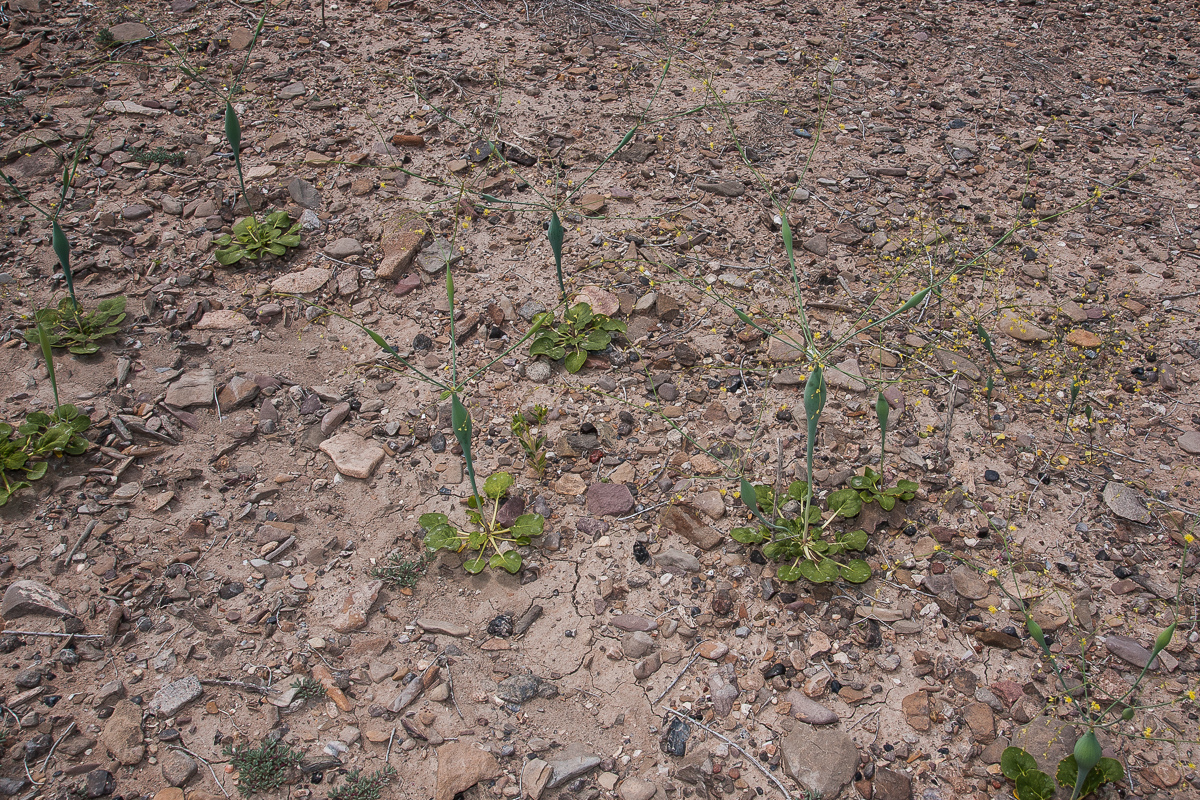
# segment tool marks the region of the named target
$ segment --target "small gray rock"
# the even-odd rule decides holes
[[[654,556],[654,563],[661,568],[680,574],[700,572],[701,566],[699,559],[692,555],[672,548],[664,551]]]
[[[1142,524],[1148,524],[1152,518],[1150,513],[1144,504],[1140,492],[1122,483],[1111,481],[1106,484],[1103,493],[1103,500],[1110,511],[1122,518]]]
[[[592,769],[601,763],[601,758],[593,755],[580,755],[578,756],[547,762],[553,771],[547,788],[554,788]]]
[[[1114,635],[1106,638],[1105,647],[1110,653],[1140,669],[1146,667],[1148,663],[1151,669],[1157,669],[1160,665],[1157,656],[1151,664],[1151,651],[1143,647],[1135,640],[1127,636]]]
[[[647,633],[642,631],[633,631],[622,639],[622,650],[626,658],[633,659],[640,659],[654,650],[656,646],[655,639]]]
[[[525,372],[526,377],[537,383],[545,383],[550,379],[552,372],[552,368],[549,362],[544,360],[539,359],[534,361],[526,367]]]
[[[783,765],[786,772],[791,776],[808,792],[825,797],[835,797],[853,778],[858,766],[859,754],[853,739],[844,731],[833,729],[818,729],[802,724],[781,740]]]
[[[324,248],[325,254],[338,259],[345,259],[355,256],[362,256],[365,252],[363,246],[358,240],[348,237],[343,237],[336,240]]]
[[[177,751],[168,751],[161,763],[161,770],[163,778],[170,786],[181,787],[197,773],[197,763],[187,755]]]
[[[9,585],[0,603],[0,617],[9,620],[28,615],[57,616],[74,616],[72,610],[68,607],[60,594],[44,584],[31,580],[19,580]]]
[[[288,186],[289,195],[294,202],[307,209],[315,210],[321,208],[322,200],[320,192],[310,183],[301,178],[297,177],[292,179]]]
[[[784,699],[792,705],[788,713],[793,717],[811,725],[827,725],[835,723],[840,719],[835,712],[796,690],[790,690]]]
[[[164,718],[175,716],[182,708],[200,696],[202,689],[199,679],[194,675],[190,675],[182,679],[166,685],[156,693],[147,706],[146,712]]]

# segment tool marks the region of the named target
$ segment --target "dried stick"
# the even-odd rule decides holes
[[[271,695],[275,694],[274,690],[269,688],[250,683],[231,680],[209,679],[202,679],[200,682],[204,685],[209,685],[230,686],[265,695]]]
[[[700,656],[697,652],[689,661],[670,684],[663,691],[654,701],[651,706],[657,705],[674,687]]]
[[[170,749],[181,751],[202,762],[209,771],[214,781],[227,800],[231,800],[231,796],[218,778],[216,773],[211,764],[207,759],[182,746],[176,745],[169,745]]]
[[[96,634],[82,634],[51,632],[15,630],[4,630],[3,633],[21,636],[37,636],[57,638],[99,639],[104,639],[106,635]]]
[[[671,708],[667,707],[662,710],[691,724],[695,724],[732,747],[744,756],[746,760],[773,782],[786,800],[792,800],[791,796],[784,785],[754,757],[728,737],[699,721],[693,719]]]
[[[86,541],[92,532],[99,523],[99,520],[92,520],[86,527],[77,539],[73,546],[67,554],[63,564],[63,569],[68,568],[74,556]]]
[[[72,733],[76,726],[76,724],[73,720],[61,736],[54,742],[43,763],[40,771],[44,774],[53,755],[59,744],[68,736]]]

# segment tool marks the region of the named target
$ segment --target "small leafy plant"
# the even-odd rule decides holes
[[[99,350],[99,341],[105,337],[116,333],[125,318],[126,298],[122,297],[105,298],[99,302],[95,311],[86,314],[73,297],[68,296],[61,300],[57,309],[39,309],[33,314],[37,327],[25,331],[25,339],[32,344],[38,343],[40,330],[44,328],[49,337],[51,348],[67,348],[72,354],[81,355],[93,354]]]
[[[536,472],[539,478],[544,477],[547,464],[547,458],[545,450],[547,442],[547,437],[539,433],[535,434],[524,414],[517,412],[513,416],[510,427],[512,433],[517,439],[525,453],[527,462]],[[540,405],[534,408],[534,425],[541,425],[545,420],[548,412],[545,406]]]
[[[382,790],[396,774],[395,768],[387,764],[385,767],[368,775],[363,775],[360,769],[351,770],[346,776],[345,782],[329,793],[329,800],[379,800]]]
[[[594,314],[588,303],[577,303],[565,312],[563,322],[555,326],[553,312],[543,312],[534,318],[533,325],[541,331],[533,338],[530,350],[530,356],[546,355],[553,360],[563,360],[568,373],[576,373],[583,367],[589,352],[603,351],[611,344],[613,332],[626,332],[626,323],[602,315]]]
[[[473,526],[472,530],[459,530],[444,513],[426,513],[419,518],[419,525],[426,533],[424,541],[429,551],[450,550],[457,552],[468,551],[474,554],[462,564],[468,573],[477,574],[487,567],[502,568],[513,575],[521,569],[522,559],[517,547],[529,545],[533,537],[542,535],[545,520],[540,514],[523,514],[516,519],[510,528],[498,526],[497,519],[500,506],[513,482],[511,474],[497,471],[484,482],[483,492],[486,502],[476,494],[469,498],[467,516]],[[488,501],[492,507],[486,518],[482,512]]]
[[[868,466],[864,468],[864,475],[849,478],[850,489],[844,489],[830,495],[830,503],[835,495],[842,496],[844,492],[856,493],[862,504],[877,502],[884,511],[891,511],[898,500],[908,501],[913,499],[919,486],[916,482],[900,479],[896,486],[884,489],[882,483],[883,477]]]
[[[126,151],[131,158],[141,164],[153,164],[151,163],[178,165],[182,163],[185,157],[183,153],[174,152],[160,146],[152,149],[130,148]]]
[[[291,688],[296,689],[295,698],[304,699],[317,699],[326,696],[326,689],[320,682],[310,676],[302,676],[293,681]]]
[[[385,558],[384,562],[373,567],[369,573],[372,578],[379,579],[396,588],[407,589],[415,586],[425,571],[428,558],[423,556],[415,560],[405,558],[401,551],[394,551]]]
[[[244,796],[274,790],[283,784],[290,769],[299,764],[303,754],[293,750],[278,740],[267,740],[254,748],[225,745],[224,754],[229,758],[229,762],[237,772],[236,780],[239,790]]]
[[[41,349],[46,363],[55,401],[55,410],[50,413],[35,411],[27,415],[24,423],[15,428],[8,423],[0,423],[0,506],[5,506],[13,494],[45,476],[50,458],[83,454],[90,443],[81,435],[91,424],[90,419],[71,404],[60,404],[49,339],[44,328],[39,328]]]
[[[1060,761],[1056,773],[1058,785],[1072,789],[1071,800],[1080,800],[1094,793],[1106,783],[1117,783],[1125,778],[1123,765],[1115,759],[1100,756],[1101,748],[1093,732],[1089,731],[1076,742],[1075,751]],[[1055,780],[1039,769],[1033,756],[1019,747],[1008,747],[1002,752],[1001,769],[1006,778],[1014,782],[1014,792],[1018,800],[1051,800],[1055,794]]]
[[[809,484],[796,480],[780,498],[769,485],[752,485],[743,480],[742,499],[761,524],[755,527],[734,528],[729,534],[737,541],[747,544],[767,543],[762,548],[763,556],[778,562],[777,578],[790,582],[803,578],[813,583],[827,583],[841,578],[851,583],[863,583],[871,577],[872,569],[865,560],[846,556],[852,552],[860,552],[867,547],[868,535],[863,529],[836,533],[831,541],[824,536],[833,520],[853,518],[861,509],[861,501],[852,489],[829,494],[827,513],[823,514],[819,506],[812,502]]]
[[[292,223],[290,215],[285,211],[276,211],[266,215],[261,222],[253,216],[243,218],[234,225],[232,236],[226,233],[217,239],[218,250],[215,255],[217,262],[223,266],[231,266],[245,260],[256,261],[268,253],[277,256],[285,256],[288,250],[300,246],[300,222]]]

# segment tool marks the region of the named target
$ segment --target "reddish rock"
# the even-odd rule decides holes
[[[412,292],[421,287],[421,279],[419,274],[415,273],[411,273],[399,280],[393,289],[393,293],[398,296],[404,296]]]
[[[595,517],[612,516],[618,516],[632,511],[635,504],[633,496],[627,486],[619,484],[595,483],[588,487],[586,498],[588,513]]]

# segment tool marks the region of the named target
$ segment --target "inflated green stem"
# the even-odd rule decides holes
[[[1089,730],[1077,740],[1074,750],[1077,772],[1076,780],[1071,800],[1078,800],[1083,786],[1090,772],[1099,762],[1102,756],[1102,748],[1093,730]]]

